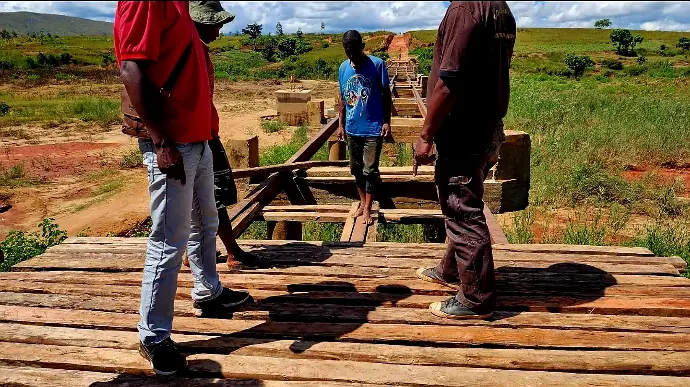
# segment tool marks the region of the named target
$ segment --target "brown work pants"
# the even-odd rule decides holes
[[[465,306],[477,313],[493,312],[495,305],[495,277],[490,235],[483,211],[484,178],[495,161],[494,155],[447,159],[440,152],[436,167],[435,176],[440,205],[445,218],[445,224],[448,241],[447,250],[436,270],[447,281],[460,281],[462,285],[456,297]]]

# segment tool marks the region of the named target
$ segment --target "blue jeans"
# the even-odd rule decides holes
[[[177,276],[182,263],[182,257],[186,247],[194,283],[192,299],[196,301],[210,300],[220,295],[223,289],[216,268],[216,235],[218,224],[217,210],[215,205],[212,154],[206,142],[183,144],[177,146],[183,158],[186,180],[185,185],[162,174],[157,165],[157,158],[152,142],[148,140],[139,140],[139,145],[148,173],[152,227],[148,242],[142,282],[139,329],[140,339],[145,345],[157,343],[169,337],[172,327],[174,304],[177,287]]]

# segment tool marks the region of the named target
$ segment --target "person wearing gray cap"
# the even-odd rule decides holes
[[[142,278],[138,328],[139,336],[139,353],[151,363],[154,373],[162,375],[172,375],[185,368],[187,363],[184,355],[171,338],[179,273],[183,254],[187,251],[194,285],[191,294],[194,314],[198,316],[230,316],[240,305],[252,301],[249,293],[224,287],[218,274],[216,262],[216,242],[218,218],[214,194],[212,154],[207,142],[212,138],[211,93],[204,48],[190,15],[188,1],[118,1],[115,13],[113,32],[114,48],[124,88],[122,93],[123,133],[132,133],[123,127],[134,125],[144,163],[147,167],[152,225],[147,245]]]
[[[237,203],[237,189],[232,174],[232,170],[225,150],[219,136],[219,117],[213,101],[211,101],[211,125],[212,138],[208,143],[213,155],[214,185],[215,200],[218,211],[218,228],[217,233],[225,246],[228,253],[228,265],[239,262],[245,265],[259,267],[266,267],[269,262],[241,249],[237,243],[234,235],[231,222],[226,207]],[[204,49],[209,78],[209,84],[212,100],[214,89],[214,68],[210,58],[208,45],[219,37],[220,30],[224,25],[233,21],[236,15],[225,11],[219,1],[189,1],[189,8],[190,17],[194,21],[196,29],[201,40],[204,44]],[[188,265],[186,259],[184,265]]]

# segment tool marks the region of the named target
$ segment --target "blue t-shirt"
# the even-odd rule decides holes
[[[366,60],[354,69],[349,59],[345,60],[340,66],[339,73],[340,92],[346,107],[346,113],[345,130],[348,135],[355,136],[381,136],[382,126],[384,121],[382,88],[389,88],[389,80],[386,66],[383,60],[374,56],[367,56]]]

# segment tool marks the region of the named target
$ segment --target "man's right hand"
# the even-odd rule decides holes
[[[166,145],[162,147],[156,147],[157,161],[159,169],[162,173],[167,175],[168,178],[175,180],[180,180],[182,185],[186,185],[186,177],[184,169],[184,165],[182,156],[176,146],[172,145]]]
[[[339,126],[336,132],[336,136],[338,140],[339,141],[345,141],[345,131],[343,127],[341,126]]]

